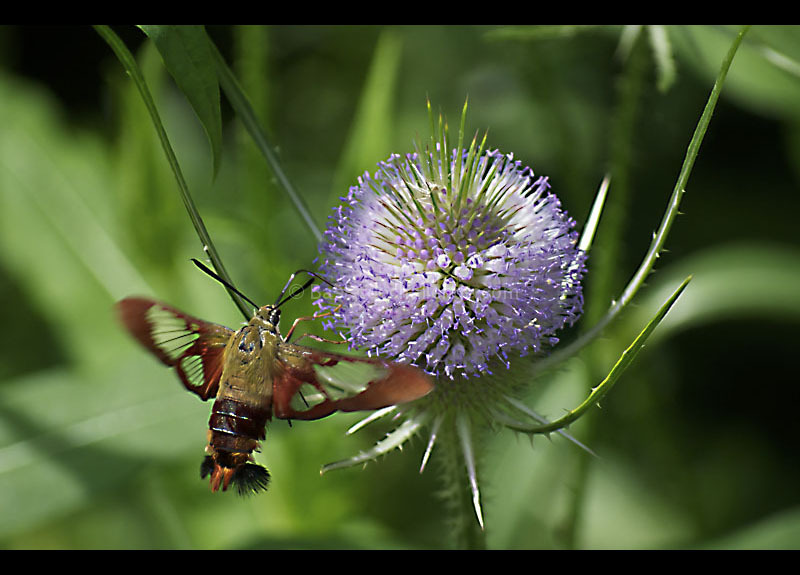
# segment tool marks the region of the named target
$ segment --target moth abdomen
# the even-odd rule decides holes
[[[270,407],[261,405],[251,405],[242,401],[226,397],[218,397],[214,404],[209,422],[209,443],[207,447],[212,463],[204,462],[203,467],[203,477],[210,472],[212,492],[220,488],[225,491],[230,483],[236,484],[240,493],[257,491],[266,488],[269,476],[265,469],[250,462],[252,452],[258,448],[260,440],[264,439],[266,434],[266,424],[271,415]],[[255,471],[248,466],[255,466],[264,471]]]
[[[218,432],[254,440],[261,440],[265,438],[267,421],[270,416],[270,410],[260,406],[252,406],[230,398],[219,398],[214,404],[209,421],[209,427],[212,432]]]

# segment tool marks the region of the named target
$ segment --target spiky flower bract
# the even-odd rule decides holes
[[[386,450],[426,423],[432,423],[431,447],[443,420],[454,424],[452,436],[460,441],[476,499],[477,492],[470,434],[472,411],[490,417],[493,409],[508,409],[503,374],[515,357],[542,353],[558,341],[557,332],[580,317],[583,302],[581,283],[586,255],[578,248],[578,235],[545,176],[539,176],[512,155],[485,149],[486,137],[463,148],[463,120],[457,147],[448,148],[446,125],[441,121],[429,144],[405,155],[393,154],[372,173],[363,173],[330,218],[321,250],[321,271],[331,283],[318,288],[324,297],[317,300],[320,308],[333,314],[328,326],[345,331],[351,346],[385,358],[417,365],[436,378],[438,387],[418,407],[386,442]],[[352,464],[369,458],[367,453],[351,460]]]

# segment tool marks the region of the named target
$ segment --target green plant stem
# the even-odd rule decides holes
[[[587,296],[585,325],[593,325],[600,320],[606,305],[612,298],[617,288],[614,283],[620,269],[619,262],[622,258],[623,246],[623,230],[628,216],[631,196],[631,169],[635,130],[649,56],[644,39],[641,32],[631,47],[618,88],[619,98],[612,128],[610,172],[614,185],[604,215],[603,223],[605,234],[598,234],[598,244],[592,252],[591,273],[591,291]],[[576,469],[573,481],[572,499],[560,531],[563,545],[570,549],[575,548],[590,470],[594,463],[593,459],[576,452]],[[610,346],[611,342],[601,340],[591,350],[589,377],[592,383],[604,375],[598,371],[605,370],[615,351]],[[597,418],[595,413],[584,426],[582,438],[585,443],[592,444],[596,434]]]
[[[738,35],[722,64],[721,69],[689,146],[666,213],[660,227],[642,264],[623,293],[619,301],[614,304],[609,312],[595,324],[587,335],[586,342],[600,333],[633,297],[651,271],[665,242],[673,221],[679,212],[678,207],[711,117],[733,57],[747,29],[743,28]],[[578,536],[577,532],[585,502],[588,479],[593,463],[592,459],[587,457],[578,457],[572,501],[565,517],[562,532],[563,542],[566,548],[575,548]],[[619,123],[620,131],[628,135],[625,141],[619,140],[619,146],[615,146],[615,169],[611,168],[615,183],[615,192],[619,192],[619,184],[623,184],[624,196],[627,197],[630,153],[630,145],[632,141],[632,124],[628,126],[624,114]],[[641,84],[641,59],[636,54],[643,52],[635,47],[631,54],[630,79],[629,88],[636,88],[636,78]],[[623,115],[626,100],[635,96],[632,89],[629,93],[623,92]],[[591,437],[595,428],[594,422],[592,418],[586,431]],[[594,356],[600,360],[604,354],[605,349],[599,349]],[[628,106],[635,106],[636,101],[629,101]],[[607,293],[601,293],[597,297],[607,297]],[[632,122],[634,117],[627,118]]]
[[[743,38],[750,26],[743,26],[737,35],[724,59],[708,100],[688,147],[682,167],[661,223],[641,264],[618,299],[612,305],[606,314],[591,328],[570,344],[563,347],[537,364],[538,371],[542,371],[560,363],[567,358],[574,355],[599,335],[607,326],[632,300],[652,270],[664,246],[673,223],[679,212],[679,207],[692,169],[718,100],[723,85],[734,56]]]
[[[218,77],[222,88],[232,107],[266,160],[279,184],[287,194],[301,218],[319,243],[322,239],[322,234],[303,199],[295,190],[282,168],[280,162],[274,152],[273,148],[260,124],[251,104],[242,90],[235,76],[214,44],[210,41],[217,69]]]
[[[619,287],[614,281],[618,282],[619,262],[623,254],[623,234],[628,216],[631,195],[630,170],[636,121],[649,55],[642,34],[632,47],[625,64],[622,75],[617,81],[618,102],[611,129],[611,152],[609,172],[612,183],[602,216],[602,226],[596,235],[590,261],[591,281],[585,303],[586,310],[584,319],[585,325],[593,325],[602,318],[605,309]]]
[[[606,395],[642,349],[646,341],[691,280],[691,275],[684,280],[630,345],[622,354],[612,369],[601,383],[595,387],[583,402],[560,418],[545,424],[538,424],[520,425],[510,421],[503,422],[506,427],[527,433],[548,434],[559,430],[573,423],[588,411]]]
[[[451,419],[441,426],[441,433],[437,442],[438,457],[434,459],[439,467],[438,475],[443,484],[442,495],[448,512],[447,523],[447,531],[453,545],[458,549],[486,549],[486,533],[475,519],[475,510],[471,488],[466,471],[466,463],[463,447],[456,428],[457,424]]]
[[[97,25],[93,28],[109,45],[137,87],[153,122],[168,161],[177,181],[182,200],[205,251],[208,255],[214,268],[218,275],[230,283],[234,284],[228,274],[214,245],[202,219],[194,203],[174,152],[167,136],[151,94],[135,59],[120,38],[106,25]],[[234,291],[224,287],[245,318],[249,320],[252,316],[252,310]]]

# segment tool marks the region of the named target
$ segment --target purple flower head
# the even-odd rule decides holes
[[[351,345],[394,360],[413,363],[436,376],[479,375],[498,363],[508,366],[511,356],[542,352],[557,341],[556,332],[579,317],[583,302],[581,285],[585,256],[577,247],[578,235],[545,177],[537,176],[509,154],[476,149],[474,141],[469,150],[455,148],[448,158],[438,142],[433,149],[402,156],[395,154],[379,164],[375,173],[362,175],[330,217],[322,247],[321,270],[334,287],[322,286],[324,298],[317,300],[321,308],[334,310],[334,327],[348,331]]]

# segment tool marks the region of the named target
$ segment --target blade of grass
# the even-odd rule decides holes
[[[658,89],[663,93],[669,90],[675,80],[676,73],[673,52],[669,37],[663,25],[652,25],[648,27],[649,37],[655,60],[658,80]]]
[[[581,234],[578,246],[578,250],[588,253],[590,250],[606,200],[608,190],[610,183],[610,175],[607,174],[602,181],[597,193],[591,210]]]
[[[134,58],[123,42],[108,26],[102,25],[93,26],[97,32],[109,45],[137,87],[154,124],[166,156],[176,178],[181,197],[205,251],[208,255],[215,270],[219,275],[231,284],[235,285],[227,273],[201,217],[194,203],[176,157],[172,148],[152,97],[142,74]],[[226,290],[247,321],[252,317],[252,311],[239,296],[226,287]]]
[[[220,84],[229,102],[269,165],[277,181],[287,194],[301,218],[319,243],[322,239],[322,234],[303,199],[296,191],[283,170],[270,142],[259,121],[247,97],[241,88],[235,76],[214,44],[209,39]]]
[[[336,168],[333,184],[332,198],[337,201],[349,187],[358,175],[362,175],[365,166],[372,165],[389,155],[391,144],[393,106],[403,49],[403,38],[396,30],[389,28],[381,32],[376,44],[373,57],[359,99],[346,141],[347,143]]]
[[[535,26],[504,26],[484,33],[487,40],[516,40],[529,41],[544,40],[556,38],[570,38],[581,32],[588,31],[598,28],[598,25],[539,25]]]
[[[213,65],[213,57],[209,44],[209,39],[203,26],[195,25],[140,25],[139,28],[152,40],[161,56],[165,66],[179,88],[187,98],[206,132],[212,151],[214,175],[218,173],[222,152],[222,126],[218,80]]]

